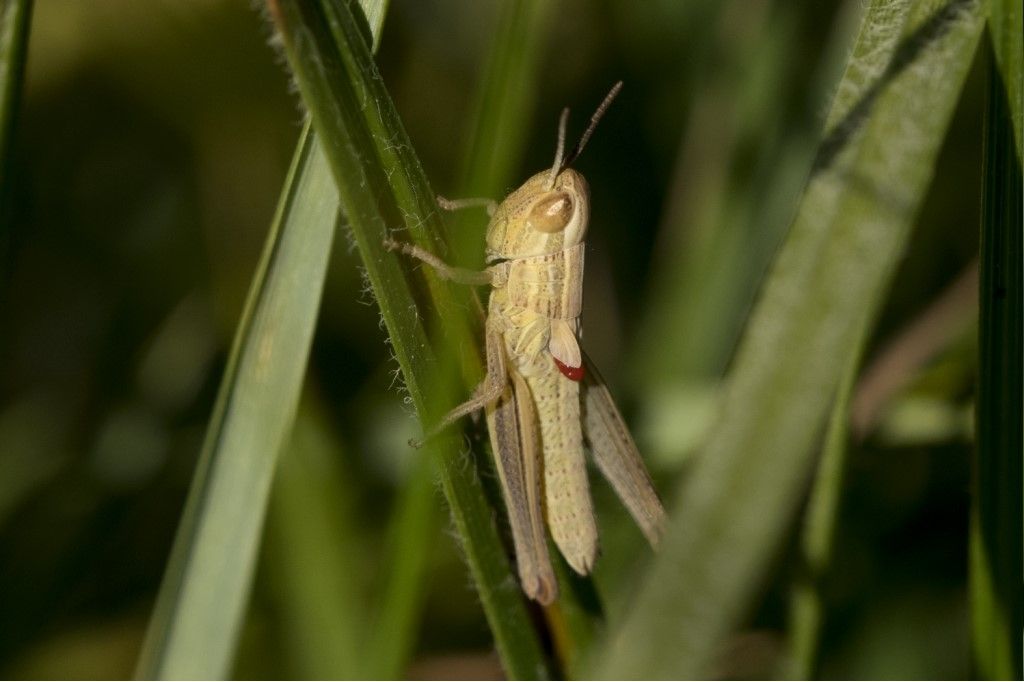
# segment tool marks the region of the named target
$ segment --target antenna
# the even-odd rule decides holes
[[[555,158],[548,181],[546,185],[548,189],[552,188],[558,174],[562,169],[562,164],[564,152],[567,122],[570,108],[566,107],[561,112],[558,129],[558,137]]]
[[[586,129],[579,141],[569,153],[567,157],[560,166],[555,165],[559,171],[571,165],[579,156],[592,135],[598,123],[622,88],[623,82],[619,80],[611,89],[592,116]],[[560,140],[564,135],[564,131],[560,131]],[[552,174],[552,184],[557,172]],[[563,122],[567,111],[567,109],[563,114]]]

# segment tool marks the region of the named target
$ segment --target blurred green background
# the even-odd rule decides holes
[[[0,671],[5,677],[125,677],[133,669],[246,293],[280,192],[303,116],[267,26],[246,0],[38,0],[33,13],[25,89],[9,175],[14,214],[0,241]],[[713,411],[716,391],[760,280],[791,218],[852,27],[850,5],[817,2],[571,0],[556,8],[545,37],[527,147],[517,178],[550,164],[559,110],[569,104],[576,131],[614,80],[627,84],[578,164],[593,193],[584,320],[586,346],[607,377],[663,490],[684,471]],[[983,77],[977,65],[968,81],[907,254],[870,343],[854,407],[856,430],[827,590],[821,673],[826,677],[959,678],[968,674],[966,563],[970,428],[976,367],[974,335]],[[390,570],[381,558],[397,493],[422,460],[405,443],[420,429],[393,380],[394,367],[353,251],[338,234],[293,445],[282,461],[236,671],[238,676],[291,677],[313,674],[310,660],[331,655],[331,627],[355,627]],[[476,87],[494,32],[499,3],[446,0],[392,0],[378,57],[385,80],[436,192],[456,192]],[[424,523],[432,537],[409,677],[498,676],[488,629],[447,525]],[[764,675],[779,652],[793,562],[787,552],[778,561],[763,602],[735,643],[731,676]],[[599,588],[627,581],[640,537],[606,487],[595,483],[605,549],[595,579]],[[323,646],[311,652],[310,621],[322,623]],[[340,564],[351,581],[323,579]]]

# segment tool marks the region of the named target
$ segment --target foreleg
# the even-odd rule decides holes
[[[496,210],[498,204],[494,200],[486,198],[471,198],[455,200],[449,200],[442,196],[438,195],[436,199],[441,208],[448,211],[454,211],[467,208],[480,207],[485,207],[488,216],[492,216]]]

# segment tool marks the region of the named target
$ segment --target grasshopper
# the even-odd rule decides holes
[[[622,87],[619,81],[597,109],[583,135],[567,156],[564,152],[568,108],[561,113],[554,165],[532,177],[500,203],[484,199],[448,200],[438,197],[440,207],[451,210],[483,205],[491,218],[486,231],[486,269],[480,272],[453,267],[420,247],[387,239],[384,246],[425,262],[443,278],[470,285],[491,286],[485,329],[487,374],[471,399],[449,412],[434,432],[477,410],[484,409],[498,472],[508,510],[521,586],[527,596],[547,606],[557,598],[558,589],[548,550],[545,521],[556,546],[576,573],[588,575],[598,554],[598,534],[583,454],[586,440],[596,464],[654,547],[658,545],[666,515],[636,446],[602,379],[579,345],[585,237],[590,209],[588,183],[570,165],[579,156],[604,112]]]

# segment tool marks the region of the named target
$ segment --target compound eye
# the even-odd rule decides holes
[[[559,232],[566,227],[573,213],[572,199],[566,192],[556,192],[539,200],[531,207],[528,220],[529,226],[538,231],[548,233]]]

